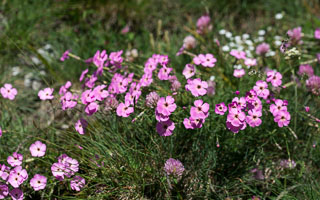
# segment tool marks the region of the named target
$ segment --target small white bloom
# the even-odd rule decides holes
[[[232,33],[230,32],[226,32],[225,35],[227,38],[231,38],[232,37]]]
[[[260,36],[259,38],[258,36],[258,41],[261,42],[265,41],[264,40],[264,37]]]
[[[41,83],[40,82],[35,80],[35,81],[32,82],[32,89],[36,91],[38,91],[40,89],[41,85]]]
[[[39,59],[36,57],[32,56],[31,59],[33,63],[37,65],[41,63]]]
[[[16,66],[12,68],[12,76],[17,76],[21,71],[20,67]]]
[[[254,46],[250,46],[248,47],[250,51],[252,51],[256,48]]]
[[[221,35],[222,35],[226,34],[226,30],[222,29],[219,31],[220,36]]]
[[[247,39],[251,36],[250,35],[246,33],[242,35],[242,38],[246,40]]]
[[[131,52],[132,56],[136,58],[137,56],[138,58],[138,50],[136,49],[132,49]]]
[[[215,80],[215,76],[210,76],[210,81],[214,81]]]
[[[246,51],[246,57],[252,58],[252,54],[250,50],[246,50],[245,53]]]
[[[267,31],[271,31],[272,29],[271,25],[270,27],[269,25],[267,28]]]
[[[277,35],[273,37],[275,38],[273,39],[278,40],[282,40],[282,37]]]
[[[278,13],[275,15],[275,19],[279,20],[283,18],[283,14],[282,13]]]
[[[231,47],[235,47],[237,45],[233,42],[230,42],[229,45]]]
[[[264,30],[259,30],[258,33],[258,35],[262,36],[265,35],[266,31]]]
[[[237,48],[238,51],[243,51],[244,49],[244,47],[242,45],[238,45]]]
[[[226,45],[222,47],[222,51],[226,52],[230,51],[230,47],[227,45]]]
[[[282,43],[282,41],[277,40],[275,42],[274,40],[274,44],[277,46],[280,46]]]
[[[246,40],[245,42],[248,46],[252,46],[253,44],[252,40]]]
[[[42,75],[46,75],[46,72],[43,70],[41,70],[40,73]]]

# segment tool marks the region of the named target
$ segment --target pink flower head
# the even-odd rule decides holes
[[[320,77],[318,76],[312,75],[314,76],[312,76],[307,80],[306,81],[306,85],[307,87],[313,94],[318,96],[319,94],[320,96]]]
[[[141,94],[141,89],[140,91],[141,85],[142,84],[134,82],[132,83],[131,83],[129,91],[132,96],[136,97],[137,100],[139,98]]]
[[[18,184],[21,184],[28,179],[28,175],[27,171],[20,166],[16,166],[15,168],[10,171],[10,173],[9,177],[13,174],[15,174],[19,176],[20,177],[21,177],[20,183]]]
[[[242,97],[238,98],[240,97],[236,97],[232,99],[232,102],[236,102],[237,104],[240,108],[241,109],[247,108],[246,107],[246,102],[245,97]]]
[[[45,188],[47,183],[47,179],[46,177],[39,174],[36,174],[30,181],[31,188],[32,186],[34,190],[37,191],[41,190]]]
[[[279,99],[276,99],[275,102],[275,104],[271,104],[270,107],[270,112],[275,116],[277,116],[280,111],[287,111],[287,109],[286,105],[285,105],[283,100]]]
[[[79,191],[85,186],[85,179],[80,176],[76,176],[73,178],[74,179],[70,181],[70,185],[72,190]]]
[[[305,107],[305,111],[308,112],[310,111],[310,107],[306,106]]]
[[[243,69],[234,69],[233,76],[239,78],[240,78],[245,75],[245,70]]]
[[[299,27],[295,28],[290,30],[289,29],[287,33],[290,38],[290,45],[293,45],[302,44],[301,37],[302,37],[302,33],[301,29],[302,31],[301,27]]]
[[[270,49],[270,45],[266,43],[263,43],[259,44],[256,48],[256,54],[259,55],[265,55]]]
[[[24,182],[24,178],[14,171],[11,171],[9,176],[8,181],[10,183],[12,187],[17,188]]]
[[[240,130],[244,130],[246,127],[246,123],[245,121],[242,123],[238,125],[240,126],[234,126],[231,122],[227,121],[226,120],[226,125],[228,129],[234,133],[238,133]]]
[[[172,112],[174,112],[177,106],[176,105],[174,102],[175,102],[174,98],[171,96],[167,96],[166,98],[162,97],[161,97],[157,103],[157,107],[156,108],[157,112],[165,116],[170,116]]]
[[[108,96],[105,101],[105,109],[106,111],[110,111],[115,109],[117,108],[119,104],[117,100],[114,96]]]
[[[33,157],[43,157],[45,155],[46,151],[46,145],[44,144],[40,141],[36,141],[35,143],[31,144],[31,146],[29,148],[30,152]]]
[[[85,90],[81,95],[81,102],[86,105],[87,104],[91,103],[92,102],[96,101],[96,96],[94,92],[93,93],[91,89],[89,90]]]
[[[183,41],[183,47],[187,49],[188,50],[195,48],[197,43],[195,38],[191,35],[189,35],[185,37]]]
[[[159,135],[162,136],[168,136],[172,135],[173,130],[175,129],[175,125],[174,122],[173,122],[169,119],[170,120],[158,122],[156,126],[156,129]]]
[[[90,78],[86,78],[85,80],[85,84],[84,85],[89,88],[93,88],[95,84],[95,83],[98,79],[97,75],[94,73]]]
[[[109,57],[110,61],[110,63],[118,68],[122,67],[121,66],[122,61],[123,63],[123,59],[121,55],[122,55],[123,51],[121,50],[117,52],[111,52]]]
[[[45,88],[44,90],[40,90],[38,93],[39,98],[42,100],[52,100],[54,97],[52,94],[54,90],[53,88]]]
[[[256,91],[251,89],[249,92],[246,92],[246,97],[245,97],[247,102],[255,101],[255,100],[257,97],[257,93],[255,92]]]
[[[91,116],[92,115],[99,110],[99,104],[96,103],[96,102],[92,102],[86,106],[85,111],[88,116]]]
[[[237,113],[241,111],[241,108],[239,104],[238,106],[238,103],[234,101],[232,103],[228,104],[228,109],[229,113]]]
[[[54,177],[55,177],[59,180],[63,180],[64,178],[65,165],[64,164],[59,162],[60,163],[55,163],[51,166],[51,170]]]
[[[130,28],[128,24],[126,25],[125,26],[125,27],[121,29],[121,34],[123,34],[123,35],[129,32],[130,30]]]
[[[205,67],[210,67],[210,68],[214,67],[216,62],[217,62],[217,60],[213,55],[208,53],[209,54],[200,54],[197,56],[193,58],[193,62],[197,65],[201,65],[200,64]]]
[[[7,185],[2,183],[0,183],[0,199],[5,199],[6,197],[9,193],[9,189]]]
[[[14,200],[23,200],[24,196],[23,192],[19,189],[18,188],[14,188],[16,189],[11,190],[9,194],[10,194],[11,198]]]
[[[254,66],[258,65],[257,64],[257,63],[256,59],[250,58],[246,58],[244,62],[245,65],[249,67]]]
[[[82,71],[81,75],[79,79],[80,82],[82,82],[82,81],[85,77],[89,70],[87,69],[83,71]]]
[[[75,128],[78,133],[82,135],[85,133],[85,130],[88,124],[88,122],[84,119],[82,118],[78,120],[75,125]]]
[[[164,169],[167,174],[168,175],[181,176],[185,169],[184,168],[183,164],[178,160],[176,160],[172,158],[171,158],[167,160],[165,164]]]
[[[201,81],[201,79],[199,78],[195,79],[188,79],[187,84],[185,87],[187,91],[191,91],[192,95],[196,97],[200,96],[204,96],[207,92],[208,84],[206,81]]]
[[[70,92],[67,92],[65,95],[60,98],[60,101],[62,105],[62,109],[65,110],[69,109],[74,108],[77,104],[78,95],[74,95]]]
[[[159,70],[158,77],[160,80],[167,80],[169,79],[169,75],[172,70],[172,68],[163,67]]]
[[[194,65],[190,64],[186,64],[186,65],[183,71],[183,75],[184,75],[186,79],[188,79],[195,75],[195,69]]]
[[[7,161],[12,167],[19,166],[22,164],[23,156],[23,155],[16,152],[14,152],[12,156],[8,156]]]
[[[3,164],[2,166],[0,163],[0,176],[5,182],[8,178],[10,173],[10,168],[7,166]]]
[[[264,81],[260,80],[258,81],[257,81],[255,86],[253,88],[255,92],[256,92],[258,96],[263,98],[266,99],[267,99],[267,98],[270,93],[270,91],[266,88],[268,88],[268,84]]]
[[[140,82],[141,86],[146,87],[150,85],[151,85],[151,84],[153,81],[152,77],[152,73],[148,74],[149,73],[146,73],[141,77]]]
[[[17,95],[17,90],[14,88],[13,88],[11,84],[7,84],[8,83],[4,84],[4,87],[3,88],[2,86],[0,90],[3,97],[4,98],[6,98],[10,100],[14,100],[16,95]]]
[[[246,116],[244,112],[229,112],[228,116],[227,117],[227,121],[231,123],[233,126],[238,127],[240,126],[245,122]]]
[[[65,95],[66,94],[68,89],[72,86],[72,83],[69,81],[67,81],[65,85],[61,86],[59,92],[60,95]]]
[[[134,112],[134,108],[132,107],[130,107],[130,102],[126,101],[125,103],[120,103],[118,106],[116,111],[118,116],[123,117],[128,117],[130,114]]]
[[[320,39],[320,28],[317,28],[314,33],[315,40],[316,39]]]
[[[98,68],[101,67],[103,68],[104,62],[108,59],[108,55],[106,54],[106,50],[103,50],[100,54],[100,50],[97,50],[97,51],[93,58],[93,62]]]
[[[204,119],[208,117],[209,113],[208,114],[209,108],[209,104],[207,103],[203,103],[203,101],[201,100],[195,100],[194,103],[195,106],[191,107],[190,114],[193,119]]]
[[[207,15],[204,15],[200,17],[197,21],[197,33],[201,34],[205,34],[210,30],[212,29],[212,25],[210,25],[211,18]]]
[[[288,125],[290,122],[291,117],[289,112],[285,111],[279,111],[276,116],[275,115],[274,121],[277,122],[279,127],[288,126]]]
[[[157,67],[157,63],[153,58],[149,58],[145,64],[144,71],[144,73],[148,73],[149,74],[153,72]]]
[[[219,115],[224,115],[227,110],[227,107],[223,101],[222,103],[218,104],[216,104],[215,109],[215,113]]]
[[[249,109],[248,114],[250,115],[246,116],[246,122],[250,125],[248,126],[254,127],[261,126],[259,125],[263,122],[262,121],[259,117],[263,116],[262,115],[262,114],[261,110],[257,110],[254,109],[250,110]]]
[[[244,51],[232,50],[230,51],[230,55],[231,55],[238,59],[246,59],[246,53]]]
[[[93,94],[96,100],[101,101],[105,99],[107,96],[108,98],[109,92],[107,90],[103,90],[106,88],[106,85],[100,85],[96,86],[93,90]]]
[[[305,74],[309,77],[313,76],[314,75],[314,71],[311,65],[307,64],[303,64],[305,65],[301,65],[300,64],[298,73],[301,77],[302,76]]]
[[[0,126],[0,137],[2,137],[2,130]]]
[[[60,59],[61,62],[62,60],[62,62],[69,58],[69,56],[70,50],[66,50],[63,54]]]
[[[279,87],[282,83],[282,77],[281,73],[273,71],[274,70],[271,70],[267,72],[267,78],[266,80],[267,82],[271,82],[274,87]]]
[[[181,85],[181,83],[177,80],[175,80],[171,82],[171,91],[176,92],[180,89]]]
[[[159,102],[160,96],[155,92],[150,92],[146,97],[146,106],[150,108],[154,108],[157,104],[158,100]]]
[[[262,103],[260,99],[258,98],[254,99],[256,100],[250,101],[248,103],[248,109],[251,110],[253,109],[257,111],[261,111],[262,109]]]

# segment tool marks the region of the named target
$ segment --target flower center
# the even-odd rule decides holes
[[[197,88],[200,89],[201,87],[201,85],[198,85]]]

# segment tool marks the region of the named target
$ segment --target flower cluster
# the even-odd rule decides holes
[[[167,174],[167,175],[171,175],[179,177],[180,175],[181,177],[185,169],[182,163],[178,160],[171,158],[169,158],[165,163],[164,169]]]
[[[177,106],[176,106],[174,98],[171,96],[167,96],[166,98],[162,97],[158,100],[156,109],[155,110],[156,119],[158,122],[156,128],[159,135],[164,136],[171,136],[173,131],[175,127],[174,121],[173,123],[169,118],[170,115],[176,110]]]
[[[209,115],[209,107],[210,107],[208,103],[205,103],[201,100],[195,100],[194,102],[194,106],[191,107],[190,112],[190,117],[184,119],[183,123],[186,129],[190,129],[201,128],[206,119]]]

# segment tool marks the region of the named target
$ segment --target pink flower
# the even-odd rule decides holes
[[[255,92],[256,92],[258,96],[263,98],[266,99],[267,99],[267,98],[270,93],[270,91],[266,88],[268,88],[268,84],[264,81],[260,80],[258,81],[257,81],[255,86],[253,88]]]
[[[215,109],[215,113],[219,115],[224,115],[227,110],[227,108],[224,102],[223,102],[219,104],[216,104]]]
[[[9,193],[9,189],[7,185],[2,183],[0,183],[0,199],[5,199],[6,197]]]
[[[263,122],[262,121],[259,117],[263,116],[262,115],[262,112],[259,110],[251,109],[253,110],[249,110],[248,113],[250,115],[246,116],[246,122],[250,125],[248,126],[254,127],[261,126],[259,125]]]
[[[85,186],[85,179],[80,176],[76,176],[73,178],[74,179],[70,181],[70,185],[72,190],[79,191]]]
[[[160,80],[167,80],[169,79],[169,75],[172,70],[172,68],[163,67],[159,70],[158,77]]]
[[[79,98],[78,97],[77,95],[73,95],[71,92],[67,92],[65,95],[60,98],[60,101],[62,105],[62,109],[65,110],[73,108],[77,105],[77,101],[75,101]]]
[[[151,85],[151,84],[153,81],[152,77],[152,73],[150,74],[145,73],[141,78],[140,81],[141,86],[145,86],[144,87]]]
[[[2,130],[0,126],[0,137],[2,137]]]
[[[172,112],[174,112],[177,106],[176,105],[174,102],[175,102],[174,98],[171,96],[167,96],[166,98],[162,97],[161,97],[157,103],[156,111],[161,114],[165,116],[167,116],[171,115]]]
[[[184,168],[183,164],[178,160],[176,160],[172,158],[171,158],[167,160],[164,167],[165,171],[167,174],[168,175],[181,176],[185,169]]]
[[[271,82],[274,87],[279,87],[282,83],[282,77],[281,73],[270,70],[270,71],[267,72],[267,77],[266,81],[269,82]]]
[[[160,136],[168,136],[172,135],[172,133],[175,128],[175,123],[170,120],[166,120],[168,121],[162,121],[157,123],[156,128],[157,131]]]
[[[93,93],[91,89],[89,90],[85,90],[81,95],[81,102],[86,105],[87,104],[88,104],[95,101],[96,100],[96,96],[94,92]]]
[[[239,78],[240,78],[245,75],[245,70],[243,69],[234,69],[233,76]]]
[[[262,43],[256,47],[256,54],[259,55],[265,55],[270,49],[270,45],[266,43]]]
[[[2,166],[0,163],[0,176],[5,182],[9,176],[10,170],[10,168],[3,164]]]
[[[130,30],[130,29],[129,25],[126,25],[125,27],[121,29],[121,34],[123,34],[123,35],[129,32]]]
[[[237,104],[240,108],[241,109],[247,108],[246,107],[246,102],[245,97],[242,97],[238,98],[240,97],[236,97],[232,99],[232,102],[236,102]]]
[[[20,184],[21,184],[28,179],[28,175],[27,171],[20,166],[16,166],[15,168],[10,171],[10,175],[9,176],[14,173],[15,173],[22,178]]]
[[[13,155],[8,157],[7,160],[7,161],[12,167],[19,166],[22,164],[23,157],[24,156],[16,152],[14,152]]]
[[[196,44],[196,39],[191,35],[189,35],[185,37],[183,41],[183,47],[187,49],[188,50],[195,48],[197,43]]]
[[[62,60],[62,62],[69,58],[69,56],[70,50],[66,50],[63,54],[60,59],[61,62]]]
[[[186,64],[186,65],[183,71],[183,75],[184,75],[186,79],[188,79],[195,75],[195,69],[194,65],[190,64]]]
[[[201,65],[200,64],[205,67],[210,67],[210,68],[214,67],[216,62],[217,62],[217,60],[213,55],[208,53],[209,54],[200,54],[197,56],[193,58],[193,62],[197,65]]]
[[[31,188],[32,186],[34,190],[37,191],[44,189],[46,187],[47,179],[46,177],[39,174],[36,174],[30,181]]]
[[[312,76],[308,79],[306,81],[306,85],[307,87],[313,94],[318,96],[319,94],[320,96],[320,77],[318,76],[312,75],[314,76]]]
[[[159,102],[160,96],[155,92],[150,92],[146,97],[146,106],[150,108],[154,108],[157,104],[158,100]]]
[[[105,98],[109,96],[109,92],[106,90],[103,89],[106,88],[106,85],[100,85],[96,86],[93,90],[93,94],[96,99],[96,100],[101,101],[105,99]]]
[[[301,38],[302,36],[301,27],[298,27],[291,30],[287,30],[289,31],[287,33],[290,38],[290,45],[293,45],[302,44]]]
[[[203,103],[203,101],[201,100],[195,100],[194,103],[195,106],[191,107],[190,114],[193,119],[204,119],[208,117],[209,113],[208,114],[209,108],[209,104],[207,103]]]
[[[88,122],[84,119],[82,118],[78,120],[75,125],[75,128],[78,133],[82,135],[85,133],[85,130],[88,124]]]
[[[308,112],[310,111],[310,107],[306,106],[305,107],[305,111]]]
[[[125,103],[120,103],[117,108],[117,112],[116,110],[118,116],[124,117],[128,117],[130,114],[134,112],[134,108],[132,107],[130,107],[130,102],[126,101]]]
[[[23,183],[23,177],[19,175],[13,171],[11,171],[8,180],[9,184],[10,183],[12,187],[17,188]]]
[[[30,152],[33,157],[41,157],[45,155],[46,151],[46,145],[44,144],[40,141],[36,141],[36,142],[32,144],[29,148]]]
[[[65,95],[67,91],[72,85],[73,84],[69,81],[67,81],[65,85],[61,86],[59,91],[59,95]]]
[[[92,115],[99,110],[99,106],[96,102],[92,102],[86,106],[85,111],[89,117],[90,116]]]
[[[64,178],[64,174],[65,166],[64,164],[59,162],[60,163],[55,163],[51,166],[51,170],[54,177],[55,177],[59,180],[63,180]]]
[[[316,39],[320,39],[320,28],[317,28],[314,33],[315,40]]]
[[[237,58],[238,59],[246,59],[246,53],[244,51],[232,50],[231,49],[230,55],[231,55]]]
[[[85,77],[89,70],[87,69],[83,71],[82,71],[81,75],[79,79],[80,82],[82,82],[82,81]]]
[[[196,97],[205,95],[207,92],[208,85],[206,81],[201,81],[201,79],[199,78],[195,79],[188,79],[187,84],[185,87],[187,91],[191,91],[192,95]]]
[[[211,18],[207,15],[204,15],[200,17],[197,21],[197,33],[201,34],[205,34],[212,29],[212,25],[210,25]]]
[[[10,195],[13,200],[23,200],[24,196],[23,192],[19,189],[17,188],[14,189],[10,191]]]
[[[244,62],[245,65],[249,67],[254,66],[258,65],[257,64],[257,63],[256,59],[248,58],[246,58]]]
[[[287,107],[285,106],[284,101],[280,99],[276,99],[275,102],[275,104],[271,104],[270,107],[270,109],[269,109],[271,113],[275,116],[277,116],[280,111],[287,111]]]
[[[44,90],[40,90],[38,93],[39,98],[42,100],[52,100],[54,97],[52,94],[54,90],[53,88],[45,88]]]
[[[122,67],[121,66],[122,61],[123,63],[123,58],[121,56],[123,52],[121,49],[120,51],[116,52],[111,52],[109,57],[110,61],[110,63],[118,68]]]
[[[307,64],[303,64],[305,65],[301,65],[300,64],[298,73],[301,77],[302,76],[305,74],[309,77],[313,76],[314,75],[314,71],[311,65]]]
[[[14,100],[16,95],[17,95],[17,90],[14,88],[13,88],[11,84],[7,84],[8,83],[4,84],[4,87],[3,88],[2,86],[0,90],[3,97],[4,98],[6,98],[10,100]]]
[[[233,126],[238,127],[244,123],[245,121],[246,116],[244,112],[229,112],[229,113],[227,117],[227,121],[230,122]]]
[[[261,111],[262,109],[262,104],[261,100],[257,97],[256,99],[248,102],[248,107],[251,111],[253,109],[257,111]]]
[[[246,97],[245,97],[247,102],[255,101],[257,97],[257,93],[255,92],[256,91],[251,89],[249,92],[246,92]]]
[[[285,111],[279,111],[276,116],[275,115],[274,121],[277,122],[279,127],[288,126],[288,125],[290,122],[291,117],[289,112]]]
[[[93,63],[99,68],[100,66],[103,70],[104,62],[108,59],[108,55],[106,54],[106,50],[103,50],[100,54],[100,50],[97,50],[97,51],[93,58]]]

